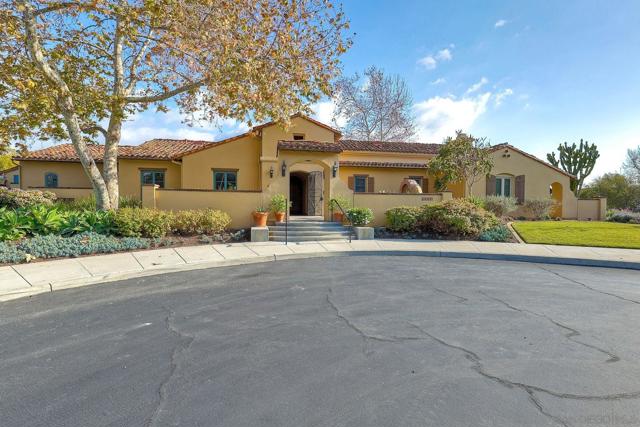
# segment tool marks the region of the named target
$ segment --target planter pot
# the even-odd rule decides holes
[[[373,240],[374,238],[374,228],[372,227],[356,226],[357,227],[353,227],[355,236],[357,240]]]
[[[268,212],[253,212],[252,217],[253,215],[254,225],[257,227],[266,227],[268,215]]]
[[[334,222],[343,223],[344,218],[344,214],[341,212],[334,212],[333,214],[333,218]]]
[[[285,216],[285,212],[276,212],[274,213],[275,217],[275,221],[278,222],[284,222]]]

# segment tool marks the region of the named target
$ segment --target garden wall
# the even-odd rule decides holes
[[[354,193],[353,200],[354,207],[366,207],[372,209],[374,217],[371,226],[384,226],[386,222],[385,213],[388,209],[401,206],[419,206],[437,203],[446,200],[452,199],[452,193],[448,192],[440,193],[406,194],[400,193]]]
[[[607,198],[594,198],[592,199],[578,199],[577,204],[577,220],[605,220],[606,216],[607,202]]]

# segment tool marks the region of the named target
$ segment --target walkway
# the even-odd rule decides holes
[[[460,241],[369,240],[348,242],[344,241],[291,243],[287,245],[277,242],[221,244],[160,249],[39,262],[0,267],[0,301],[8,300],[61,289],[97,283],[172,272],[241,264],[323,256],[374,255],[415,255],[435,257],[486,259],[635,269],[640,271],[640,250],[482,242]]]

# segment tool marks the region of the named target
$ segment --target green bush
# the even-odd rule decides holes
[[[402,232],[408,232],[415,231],[417,226],[417,221],[420,211],[420,207],[397,207],[387,210],[385,213],[387,228],[393,231]]]
[[[79,211],[88,210],[96,211],[96,202],[95,195],[90,195],[92,196],[71,200],[61,200],[57,201],[56,206],[61,210],[81,210]],[[130,196],[121,196],[119,199],[119,208],[137,208],[141,207],[141,201]]]
[[[142,208],[123,208],[116,211],[114,220],[117,233],[122,236],[129,237],[142,237],[153,238],[165,236],[171,229],[171,225],[172,215],[167,212],[154,209]]]
[[[550,198],[539,198],[535,199],[526,199],[523,205],[524,210],[530,214],[534,219],[544,219],[548,218],[551,208],[555,205],[555,201]]]
[[[70,237],[65,237],[53,235],[38,236],[18,242],[14,247],[20,253],[28,254],[36,258],[75,257],[84,255],[149,248],[151,243],[149,239],[137,238],[119,238],[112,236],[107,236],[95,233],[83,233]]]
[[[276,194],[271,197],[269,205],[269,210],[274,213],[286,212],[287,208],[287,200],[285,194]]]
[[[55,194],[51,192],[45,192],[37,190],[31,190],[27,191],[19,189],[0,188],[0,207],[14,208],[27,208],[38,205],[51,206],[57,198]]]
[[[338,203],[342,209],[346,211],[352,207],[352,203],[350,198],[344,196],[338,195],[335,196],[335,197],[330,200],[329,205],[330,209],[334,211],[339,211]]]
[[[17,249],[15,245],[10,243],[0,242],[0,263],[19,263],[25,261],[27,257],[26,253],[22,251]]]
[[[509,229],[503,224],[498,225],[481,233],[480,234],[478,240],[490,242],[506,242],[511,241],[512,235]]]
[[[426,205],[421,208],[418,220],[418,228],[422,231],[446,236],[467,237],[475,238],[485,231],[497,225],[498,221],[495,215],[483,209],[464,199],[455,199],[432,205]]]
[[[28,217],[22,213],[18,213],[18,211],[8,209],[3,206],[0,210],[0,241],[15,240],[19,239],[25,236],[29,229],[29,224]]]
[[[364,208],[360,207],[361,208],[351,208],[346,211],[346,215],[354,226],[364,226],[370,223],[373,218],[373,214],[372,210],[368,208]]]
[[[218,210],[208,209],[202,210],[190,210],[178,211],[173,214],[171,221],[171,229],[178,234],[185,235],[204,234],[208,235],[219,234],[225,231],[231,223],[231,217],[226,213]]]
[[[55,234],[59,232],[63,224],[64,216],[54,207],[42,205],[33,206],[26,212],[28,216],[28,232],[33,235],[42,235]]]
[[[482,206],[485,210],[490,211],[498,217],[503,217],[512,212],[516,210],[517,206],[517,199],[513,197],[493,196],[487,196],[484,200],[484,206]]]
[[[609,209],[611,210],[607,210],[606,216],[606,220],[612,222],[627,223],[640,224],[640,213],[629,210]]]
[[[476,196],[469,196],[465,199],[472,203],[476,206],[480,208],[486,209],[485,204],[485,198],[480,197]]]

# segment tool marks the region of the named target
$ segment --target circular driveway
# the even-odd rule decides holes
[[[286,261],[167,274],[47,294],[0,304],[0,426],[48,426],[491,426],[640,426],[640,273],[631,271],[443,258],[360,256]]]

